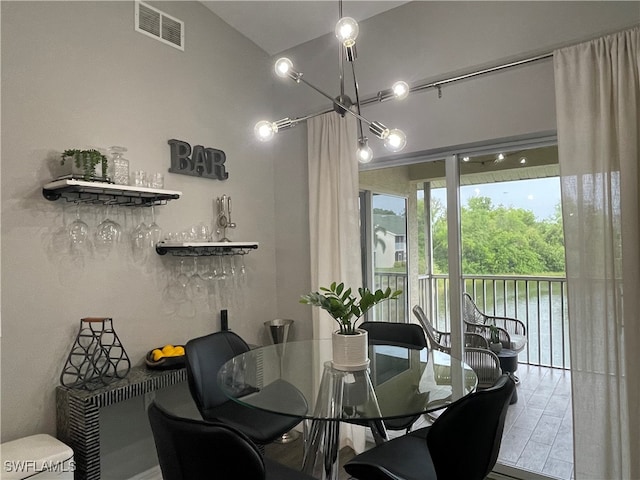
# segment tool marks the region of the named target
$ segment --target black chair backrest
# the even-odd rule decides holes
[[[376,345],[392,345],[419,350],[427,347],[427,344],[423,329],[419,325],[406,323],[386,322],[364,322],[358,327],[368,332],[369,343]]]
[[[480,480],[486,478],[496,463],[500,448],[508,406],[515,387],[514,381],[507,375],[502,375],[493,386],[485,390],[474,392],[451,404],[439,417],[430,428],[427,438],[427,443],[436,472],[438,480]]]
[[[208,478],[261,480],[265,478],[265,466],[262,456],[257,448],[248,437],[232,427],[218,422],[207,422],[174,416],[153,402],[148,409],[148,415],[155,443],[162,475],[164,480],[191,480]]]
[[[204,412],[229,400],[217,385],[217,374],[223,364],[235,356],[250,350],[249,346],[241,337],[230,331],[221,331],[212,334],[190,340],[185,344],[186,365],[189,389],[199,411],[206,418]]]

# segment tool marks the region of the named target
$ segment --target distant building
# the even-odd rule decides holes
[[[393,268],[396,262],[406,262],[407,256],[407,236],[406,217],[393,214],[379,214],[373,213],[374,237],[374,264],[376,268]]]

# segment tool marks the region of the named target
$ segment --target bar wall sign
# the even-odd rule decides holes
[[[225,152],[218,149],[197,145],[192,148],[190,144],[181,140],[172,139],[167,142],[170,145],[171,161],[169,172],[174,173],[207,178],[221,180],[225,180],[230,176],[225,168],[226,156]]]

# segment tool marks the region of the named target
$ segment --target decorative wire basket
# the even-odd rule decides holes
[[[113,327],[111,318],[92,318],[81,318],[79,330],[60,377],[61,384],[66,387],[93,390],[107,385],[115,380],[124,378],[128,373],[131,366],[129,358]]]

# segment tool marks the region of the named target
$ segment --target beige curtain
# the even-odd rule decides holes
[[[332,112],[307,120],[308,136],[309,191],[311,254],[311,284],[314,291],[335,281],[339,282],[343,281],[345,285],[357,287],[362,285],[358,196],[359,192],[358,163],[356,156],[357,142],[357,125],[354,117],[350,116],[342,117],[336,113]],[[314,316],[314,338],[330,338],[337,325],[334,320],[323,311],[314,308],[314,313],[319,314]]]
[[[311,269],[311,286],[314,291],[329,285],[334,281],[356,288],[362,285],[360,245],[358,196],[359,192],[358,163],[356,156],[357,142],[357,125],[354,117],[350,115],[344,117],[332,112],[308,120],[309,205]],[[330,338],[332,333],[338,327],[334,320],[323,310],[313,308],[313,338]],[[341,447],[349,444],[357,453],[364,450],[365,439],[364,428],[342,423],[341,428]]]
[[[640,479],[640,196],[639,158],[640,148],[640,27],[554,52],[559,152],[567,267],[574,424],[575,480],[592,479],[621,480]]]

